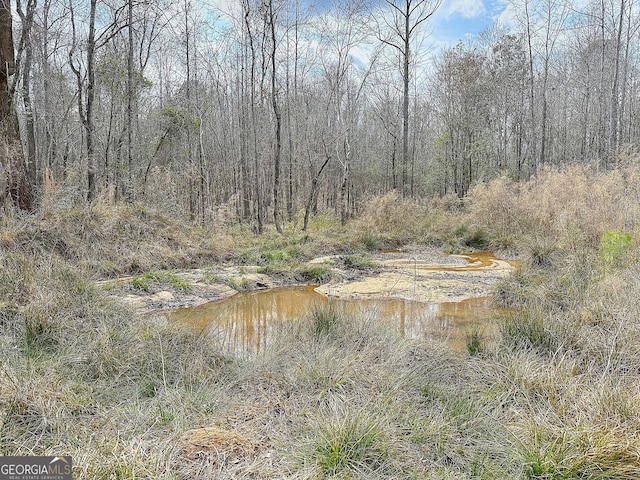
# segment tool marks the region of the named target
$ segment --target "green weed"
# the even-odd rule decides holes
[[[179,276],[172,272],[160,271],[151,271],[141,275],[134,276],[131,281],[131,284],[134,289],[146,291],[150,291],[154,282],[162,284],[168,284],[178,290],[187,290],[191,287],[189,281],[182,280]]]
[[[223,283],[227,284],[229,286],[235,290],[241,291],[247,289],[248,285],[248,281],[246,277],[237,278],[233,276],[228,276]]]
[[[175,419],[175,415],[173,411],[166,409],[162,406],[158,406],[155,412],[156,416],[159,420],[162,425],[167,426],[171,424]]]
[[[332,278],[332,269],[329,265],[319,264],[305,264],[295,269],[295,277],[300,281],[318,283],[326,283]]]
[[[631,234],[621,230],[617,231],[613,230],[608,230],[602,237],[600,244],[600,255],[606,269],[609,270],[620,268],[628,264],[633,245]]]
[[[149,291],[151,282],[149,277],[143,276],[134,276],[132,280],[131,281],[133,288],[138,290]]]
[[[288,256],[285,251],[278,250],[280,251],[270,251],[262,252],[260,256],[262,262],[268,264],[277,264],[284,263]]]

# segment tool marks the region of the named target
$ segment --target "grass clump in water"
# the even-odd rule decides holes
[[[468,353],[472,356],[480,355],[484,350],[485,339],[483,333],[477,329],[473,329],[472,331],[467,333],[465,337],[465,342]]]
[[[315,306],[310,315],[310,330],[313,338],[319,339],[329,337],[334,337],[340,334],[344,326],[344,319],[342,314],[334,304]]]

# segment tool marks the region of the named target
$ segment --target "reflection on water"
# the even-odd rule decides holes
[[[295,322],[304,317],[317,305],[334,304],[344,313],[347,319],[363,315],[374,316],[398,331],[405,338],[433,338],[445,341],[454,348],[465,349],[465,333],[474,327],[487,334],[495,328],[491,320],[497,312],[488,298],[476,298],[460,302],[427,304],[400,299],[371,300],[367,299],[352,299],[346,300],[330,299],[314,291],[313,286],[280,288],[264,291],[241,293],[225,300],[210,303],[194,308],[181,309],[173,312],[170,319],[190,326],[199,332],[203,331],[217,338],[224,350],[239,352],[254,352],[262,350],[269,340],[275,326],[284,322]]]

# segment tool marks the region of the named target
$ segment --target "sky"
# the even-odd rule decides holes
[[[512,8],[509,0],[442,0],[440,7],[429,22],[426,28],[430,34],[428,40],[437,49],[454,46],[458,43],[476,35],[490,27],[498,20],[508,25],[512,20],[511,15]],[[318,10],[328,9],[332,2],[341,0],[303,0]],[[232,4],[239,3],[234,0],[208,0],[207,3],[215,5],[223,11],[228,10]],[[226,8],[222,7],[226,3]]]
[[[430,34],[428,41],[438,49],[453,46],[478,34],[490,27],[498,20],[505,24],[512,22],[511,12],[512,8],[508,0],[442,0],[440,7],[429,22],[426,28]],[[307,0],[312,4],[322,7],[328,6],[333,0]]]
[[[510,14],[511,8],[509,2],[505,0],[443,0],[441,6],[434,16],[433,20],[430,40],[441,46],[451,46],[476,35],[490,27],[498,20],[504,23],[510,22]]]

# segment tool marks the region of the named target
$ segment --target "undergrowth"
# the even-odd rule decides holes
[[[189,224],[139,205],[48,210],[46,220],[37,216],[6,218],[0,246],[0,455],[73,455],[75,478],[224,478],[609,479],[640,479],[640,273],[636,248],[640,215],[638,169],[631,163],[605,172],[583,165],[543,171],[534,181],[517,184],[505,178],[474,188],[469,199],[411,202],[389,195],[373,199],[345,230],[331,214],[315,217],[304,235],[287,226],[286,235],[250,236],[242,225],[223,231]],[[518,270],[495,287],[495,300],[511,309],[499,319],[500,339],[486,343],[481,330],[471,330],[464,353],[430,340],[401,338],[398,327],[370,312],[350,316],[330,305],[300,315],[300,320],[269,329],[267,345],[255,354],[223,352],[214,333],[175,327],[163,315],[143,316],[134,314],[95,285],[95,279],[131,274],[131,289],[153,289],[155,281],[188,289],[173,272],[180,268],[201,267],[227,261],[310,282],[328,281],[331,263],[306,263],[316,256],[335,254],[340,267],[375,271],[372,251],[408,243],[435,245],[448,250],[484,247],[518,252],[522,261]]]

